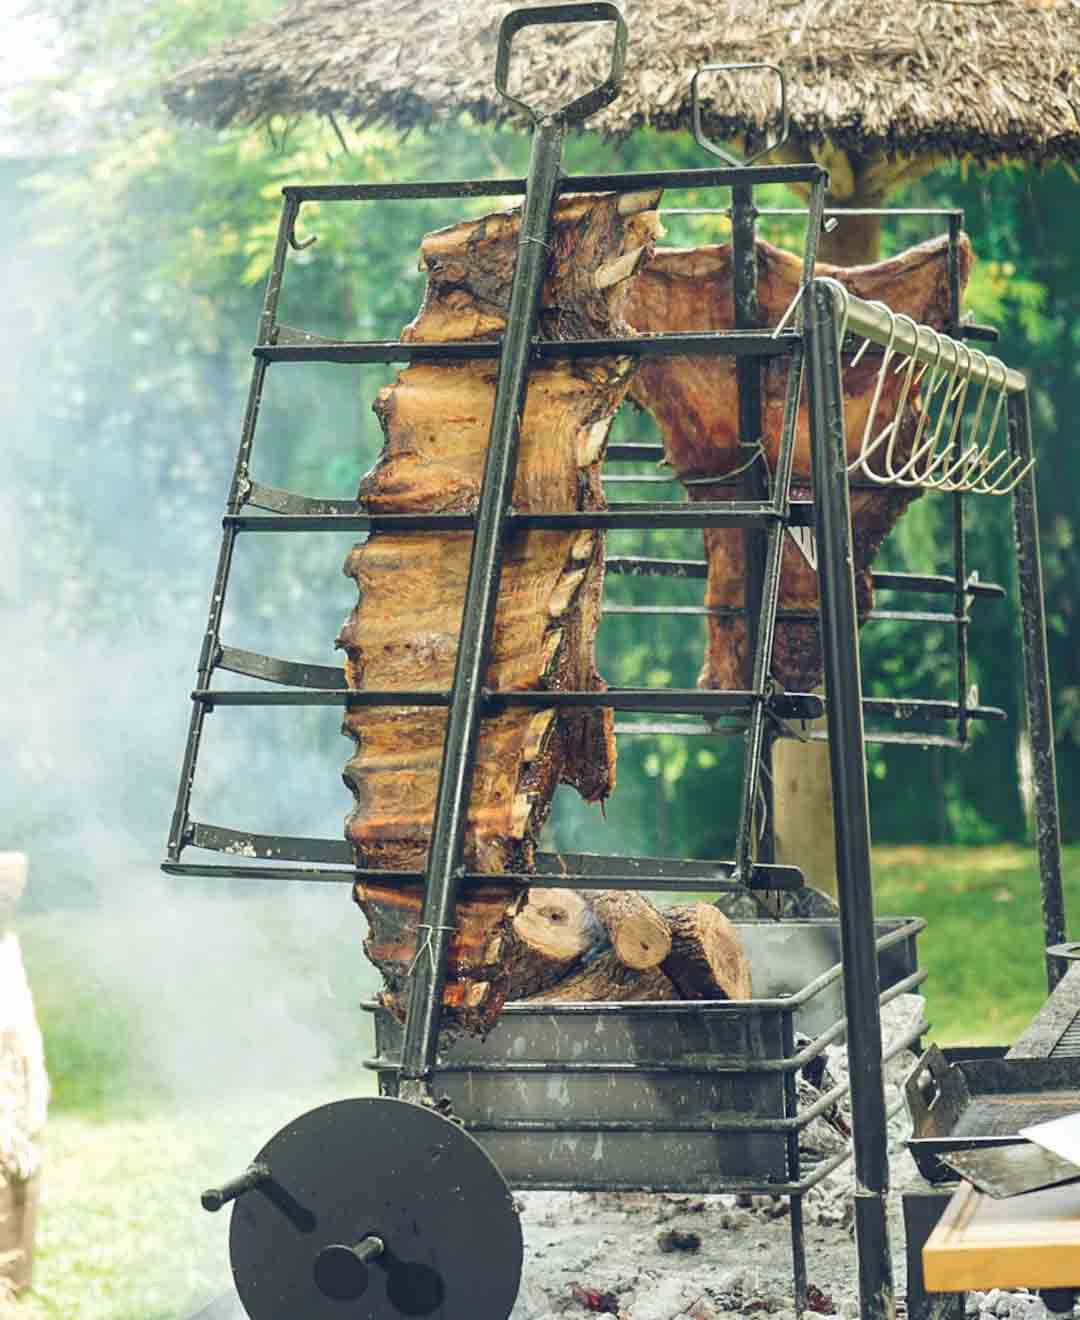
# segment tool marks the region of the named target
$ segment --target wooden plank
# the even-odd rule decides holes
[[[954,1195],[923,1249],[923,1272],[927,1292],[950,1292],[997,1287],[1064,1288],[1080,1286],[1080,1184],[1056,1187],[997,1201],[965,1183]]]

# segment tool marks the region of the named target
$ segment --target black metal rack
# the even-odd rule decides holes
[[[875,585],[951,598],[951,612],[877,610],[870,617],[951,624],[957,632],[955,700],[862,699],[841,384],[840,307],[833,287],[812,279],[828,176],[816,165],[756,166],[569,176],[559,171],[566,128],[617,94],[625,35],[623,18],[611,4],[587,3],[514,11],[500,34],[497,85],[504,91],[510,44],[516,28],[531,22],[610,20],[617,31],[611,76],[596,92],[553,116],[537,116],[528,179],[287,187],[258,330],[251,383],[229,495],[164,870],[173,875],[351,882],[365,878],[425,883],[422,918],[430,956],[413,964],[405,1029],[395,1065],[397,1095],[422,1105],[430,1104],[451,928],[458,894],[476,883],[534,881],[537,874],[469,874],[461,858],[477,732],[484,715],[511,705],[601,705],[624,711],[701,717],[696,723],[624,724],[626,734],[662,731],[694,736],[736,731],[746,742],[734,860],[691,862],[672,859],[541,855],[537,869],[547,885],[668,890],[793,889],[802,883],[797,869],[773,865],[768,836],[756,847],[756,814],[771,737],[780,721],[814,718],[825,708],[817,696],[776,692],[769,680],[784,535],[790,527],[812,527],[816,533],[835,816],[844,1013],[851,1068],[860,1294],[866,1319],[892,1314],[892,1279],[885,1206],[888,1166],[864,742],[906,734],[865,734],[863,714],[887,714],[891,721],[955,721],[955,734],[912,733],[911,740],[965,746],[971,720],[1001,718],[1001,710],[970,704],[967,693],[968,602],[1004,594],[970,576],[965,558],[962,494],[955,494],[953,575],[878,573]],[[615,688],[602,693],[492,692],[484,686],[505,537],[516,528],[727,527],[745,531],[748,553],[747,615],[753,658],[752,685],[744,692]],[[510,509],[519,419],[533,363],[612,355],[715,354],[734,356],[738,381],[740,442],[756,447],[761,424],[760,363],[781,356],[790,362],[779,456],[774,474],[758,463],[746,470],[735,500],[695,503],[627,502],[602,511],[526,514]],[[257,834],[192,820],[190,806],[205,718],[213,708],[240,705],[440,706],[449,712],[428,864],[424,873],[358,870],[344,841]],[[222,641],[222,619],[234,551],[249,534],[342,531],[472,531],[473,545],[454,680],[447,693],[349,691],[340,670],[248,652]],[[271,365],[301,362],[385,363],[497,359],[498,384],[482,488],[475,513],[373,516],[356,501],[317,498],[265,486],[250,475],[265,376]],[[329,341],[277,323],[278,300],[298,215],[303,204],[522,195],[521,236],[505,333],[498,341],[432,344]],[[537,311],[552,205],[565,192],[730,188],[737,330],[567,342],[537,339]],[[1013,494],[1019,560],[1028,719],[1033,748],[1047,945],[1064,940],[1056,796],[1033,474],[1029,470]],[[754,190],[773,183],[801,184],[810,191],[799,303],[790,331],[755,331]],[[778,1186],[790,1196],[797,1307],[803,1309],[806,1287],[801,1197],[811,1183],[798,1175],[798,1120],[793,1107],[781,1121],[793,1175]],[[795,422],[804,376],[811,416],[813,503],[791,499]],[[704,577],[704,560],[609,559],[608,571],[647,577]],[[1026,395],[1019,389],[1008,401],[1009,442],[1025,463],[1031,447]],[[265,690],[230,691],[213,686],[219,670],[275,684]],[[952,215],[953,328],[960,334],[956,254],[960,220]],[[612,445],[612,462],[660,457],[651,446]],[[185,862],[188,847],[228,854],[225,863]],[[848,307],[849,323],[871,338],[875,329]],[[1049,959],[1051,984],[1060,971]]]

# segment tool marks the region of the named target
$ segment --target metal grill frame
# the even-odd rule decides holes
[[[258,331],[252,380],[228,500],[165,867],[173,875],[271,875],[284,879],[354,880],[356,870],[322,865],[338,858],[325,841],[244,835],[191,821],[190,804],[205,714],[217,704],[416,704],[417,693],[350,693],[313,667],[225,648],[219,636],[232,557],[240,534],[303,530],[473,530],[474,540],[453,689],[425,699],[450,711],[422,911],[432,957],[416,963],[398,1074],[399,1094],[422,1104],[431,1100],[450,929],[458,892],[470,881],[461,860],[476,728],[484,711],[511,697],[483,691],[504,532],[513,527],[738,526],[747,535],[747,630],[753,646],[753,681],[747,693],[663,694],[612,689],[600,703],[622,708],[744,715],[746,756],[734,862],[701,864],[706,875],[675,867],[666,879],[695,887],[765,886],[776,877],[767,848],[755,859],[753,841],[759,777],[768,750],[770,717],[781,718],[768,679],[777,609],[781,550],[787,526],[813,526],[817,537],[823,654],[830,726],[844,998],[854,1120],[856,1233],[863,1317],[886,1317],[892,1312],[891,1262],[885,1214],[888,1170],[861,685],[843,418],[838,312],[832,290],[812,278],[827,176],[819,166],[761,166],[569,176],[560,173],[561,145],[574,106],[550,117],[536,116],[529,179],[287,187]],[[514,471],[517,424],[532,362],[616,354],[715,353],[735,356],[741,443],[756,443],[760,422],[760,359],[787,354],[791,364],[780,455],[770,488],[758,463],[744,473],[736,500],[677,507],[653,503],[620,504],[607,511],[535,515],[508,513],[506,495]],[[498,357],[499,375],[485,475],[476,514],[371,516],[349,501],[317,500],[253,483],[250,468],[265,374],[272,363],[439,361]],[[276,317],[285,263],[302,203],[475,197],[523,195],[521,240],[505,334],[499,342],[429,345],[378,342],[338,343],[279,326]],[[736,316],[735,331],[549,343],[535,339],[536,308],[551,207],[561,192],[730,187]],[[1038,842],[1047,945],[1064,940],[1059,837],[1034,477],[1031,471],[1012,495],[1020,584],[1027,715],[1034,753]],[[801,307],[792,332],[780,335],[755,330],[754,188],[769,183],[800,183],[810,190]],[[998,713],[967,706],[967,596],[995,594],[1001,589],[975,589],[966,567],[962,503],[958,494],[954,522],[954,572],[951,579],[917,578],[921,589],[953,596],[958,688],[956,703],[884,703],[897,718],[931,714],[956,721],[955,745],[965,744],[969,721]],[[790,501],[794,422],[805,367],[811,425],[813,506]],[[183,849],[211,842],[227,851],[300,861],[300,867],[199,866],[181,862]],[[801,1199],[808,1183],[796,1177],[789,1186],[797,1310],[806,1304]],[[218,667],[292,685],[285,693],[232,694],[211,688]],[[1009,444],[1024,463],[1032,455],[1027,395],[1022,389],[1009,399]],[[564,880],[581,883],[632,877],[631,859],[595,859]],[[623,18],[610,3],[551,6],[559,21],[611,18],[625,41]],[[953,327],[959,334],[957,219],[950,218]],[[872,324],[858,325],[858,299],[847,307],[848,321],[873,340]],[[602,90],[609,100],[618,89],[618,41],[612,75]],[[1047,957],[1050,985],[1061,975],[1060,959]],[[812,697],[796,696],[804,715],[818,713]],[[632,875],[640,888],[657,887],[658,876]],[[514,695],[553,705],[551,693]],[[797,1161],[798,1129],[785,1128]],[[503,26],[500,61],[513,34]],[[534,876],[483,877],[528,883]],[[584,694],[561,694],[578,705]]]

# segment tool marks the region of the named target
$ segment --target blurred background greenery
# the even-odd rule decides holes
[[[33,527],[7,558],[0,593],[28,637],[75,648],[90,673],[99,661],[116,680],[141,649],[131,630],[158,649],[157,663],[190,674],[197,652],[230,463],[239,432],[254,327],[284,182],[521,174],[528,146],[522,135],[466,123],[397,138],[375,132],[338,132],[314,118],[217,133],[175,122],[159,103],[159,76],[274,6],[263,2],[132,6],[120,0],[51,0],[64,22],[70,67],[23,95],[24,149],[0,163],[8,234],[0,257],[7,294],[3,434],[12,456],[3,497],[12,528]],[[1074,784],[1080,767],[1076,515],[1080,484],[1070,435],[1079,404],[1080,264],[1069,235],[1080,212],[1080,191],[1065,167],[965,175],[959,166],[922,179],[896,203],[962,208],[979,257],[966,309],[1001,328],[1001,355],[1031,376],[1064,824],[1070,838],[1080,827]],[[979,605],[973,635],[973,676],[983,700],[1008,709],[1008,723],[977,727],[969,755],[891,747],[872,751],[873,823],[878,841],[980,843],[1023,839],[1027,825],[1017,775],[1020,682],[1008,501],[971,501],[971,566],[1010,589],[1009,603]],[[411,203],[373,207],[305,205],[300,226],[319,242],[289,259],[280,319],[340,337],[394,337],[415,312],[423,288],[414,257],[422,233],[459,216],[460,203]],[[731,812],[715,808],[735,791],[738,747],[687,748],[683,739],[625,743],[607,820],[566,803],[555,814],[562,841],[599,847],[616,834],[633,851],[718,856],[730,849]],[[312,365],[270,373],[255,462],[260,480],[310,493],[351,496],[382,440],[369,406],[387,369]],[[238,567],[225,629],[235,645],[325,660],[349,603],[336,542],[304,535],[253,548]],[[612,681],[694,683],[701,658],[701,620],[609,617],[600,631],[600,668]],[[951,631],[881,621],[863,630],[863,665],[870,692],[925,696],[948,690]],[[568,145],[571,170],[702,164],[689,135],[642,132],[616,144],[583,134]],[[53,853],[50,749],[37,766],[5,766],[19,809],[6,820],[7,845]],[[880,564],[947,571],[951,527],[946,501],[924,497],[902,520]],[[260,738],[250,772],[281,778],[275,767],[313,738],[331,766],[344,755],[333,721],[295,714]],[[696,532],[612,535],[608,552],[699,553]],[[174,769],[164,739],[149,765],[145,747],[125,746],[126,774],[161,781],[163,807]],[[668,221],[670,243],[723,238],[724,217],[679,217]],[[941,222],[906,216],[885,224],[886,253],[941,231]],[[611,600],[630,604],[656,585],[622,578],[608,584]],[[163,722],[174,729],[185,691],[159,685]],[[626,409],[621,434],[648,435],[652,422]],[[671,600],[689,600],[695,584],[670,583]],[[677,205],[708,204],[713,198],[679,193]],[[771,237],[799,241],[786,224]],[[108,681],[94,700],[115,700]]]

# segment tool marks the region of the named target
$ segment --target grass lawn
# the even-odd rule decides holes
[[[925,987],[932,1038],[940,1044],[1012,1042],[1046,998],[1038,877],[1033,850],[1008,846],[972,849],[907,846],[875,850],[875,906],[880,915],[917,915],[929,923],[919,942],[921,964],[929,970]],[[1066,912],[1080,913],[1080,847],[1066,848],[1064,862]],[[1075,914],[1070,934],[1078,929]]]
[[[227,1285],[227,1215],[209,1216],[198,1207],[198,1191],[243,1168],[265,1140],[290,1118],[315,1104],[372,1090],[373,1080],[358,1064],[369,1048],[357,1026],[356,1001],[373,985],[360,956],[357,917],[330,896],[307,908],[261,897],[219,901],[203,911],[194,902],[165,915],[152,903],[92,918],[64,913],[24,914],[17,923],[41,1018],[54,1086],[54,1103],[45,1146],[45,1177],[34,1289],[12,1306],[10,1320],[184,1320]],[[1031,850],[904,847],[876,851],[875,880],[879,915],[922,915],[930,923],[920,942],[933,1039],[941,1043],[1007,1042],[1015,1037],[1044,999],[1037,875]],[[1080,906],[1080,847],[1066,853],[1067,904]]]

